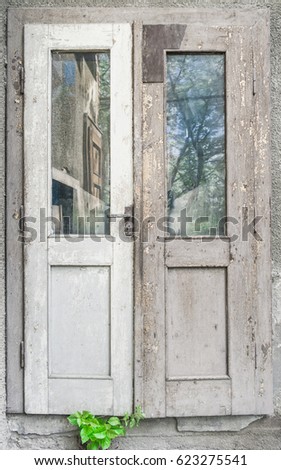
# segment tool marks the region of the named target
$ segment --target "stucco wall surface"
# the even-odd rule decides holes
[[[262,1],[248,0],[213,0],[209,1],[199,0],[83,0],[0,0],[0,169],[0,449],[78,449],[77,435],[63,417],[49,417],[12,415],[6,417],[5,362],[5,232],[5,134],[6,20],[8,7],[76,7],[80,6],[96,7],[169,7],[209,7],[213,6],[225,8],[261,7],[270,9],[271,17],[271,38],[272,110],[271,120],[272,128],[272,239],[273,261],[273,328],[274,392],[275,416],[258,420],[238,432],[233,430],[217,432],[215,425],[212,432],[198,421],[195,433],[194,423],[184,431],[178,431],[179,424],[175,419],[153,420],[144,422],[139,429],[130,432],[127,438],[119,439],[115,446],[121,449],[238,449],[281,449],[281,229],[281,187],[280,183],[281,171],[281,128],[279,124],[281,116],[281,0]]]

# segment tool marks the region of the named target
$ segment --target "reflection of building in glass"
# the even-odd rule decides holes
[[[52,177],[53,181],[52,194],[52,205],[53,215],[61,221],[54,226],[55,232],[72,233],[105,233],[106,228],[104,222],[100,221],[99,224],[95,224],[93,219],[103,217],[105,212],[109,210],[109,142],[109,54],[88,52],[84,53],[66,53],[54,52],[52,58]]]
[[[102,175],[102,134],[100,130],[87,113],[85,113],[84,116],[84,189],[99,199],[102,199],[102,184],[103,180]]]

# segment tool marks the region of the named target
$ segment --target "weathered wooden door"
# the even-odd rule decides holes
[[[269,248],[270,230],[268,108],[268,30],[265,20],[249,21],[234,18],[232,25],[228,18],[218,26],[218,20],[194,13],[194,19],[178,20],[178,24],[145,24],[142,29],[143,44],[142,81],[143,103],[143,170],[144,192],[143,217],[148,222],[143,237],[143,363],[141,373],[145,378],[140,393],[147,416],[205,416],[270,413],[272,409],[272,384],[270,354],[271,329],[270,324],[270,257]]]
[[[130,236],[125,235],[121,214],[133,203],[132,172],[132,103],[131,26],[127,24],[103,24],[49,25],[25,26],[25,101],[24,132],[26,241],[25,246],[25,409],[26,413],[42,413],[65,414],[80,409],[88,409],[97,414],[122,414],[132,409],[132,246]]]

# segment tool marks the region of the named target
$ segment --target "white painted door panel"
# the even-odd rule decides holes
[[[42,223],[42,210],[40,223],[40,209],[45,209],[46,218],[51,216],[51,184],[52,180],[51,157],[51,51],[110,51],[110,151],[111,155],[110,182],[110,208],[112,213],[124,213],[124,207],[133,203],[132,173],[132,113],[131,26],[127,24],[34,25],[25,26],[25,76],[26,80],[24,121],[25,133],[25,214],[34,218],[30,224],[37,234],[36,239],[25,243],[25,351],[26,358],[25,379],[25,412],[35,414],[42,413],[67,414],[79,409],[88,409],[97,414],[123,414],[132,408],[132,242],[119,236],[118,223],[111,223],[111,236],[117,238],[113,243],[110,237],[102,236],[97,242],[87,235],[74,242],[61,237],[59,241],[52,235],[50,223]]]

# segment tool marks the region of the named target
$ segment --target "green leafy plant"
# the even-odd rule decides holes
[[[74,413],[67,418],[70,423],[79,428],[81,443],[89,450],[107,449],[110,447],[112,440],[120,436],[125,436],[126,432],[126,427],[132,428],[139,425],[140,420],[144,418],[144,414],[142,411],[140,406],[137,406],[133,414],[126,413],[123,418],[113,417],[106,418],[104,417],[97,417],[86,411]]]
[[[137,427],[139,426],[139,422],[143,419],[145,418],[145,416],[142,410],[140,405],[139,405],[135,407],[135,412],[131,414],[126,413],[123,418],[124,423],[126,427],[132,428],[136,426]]]

